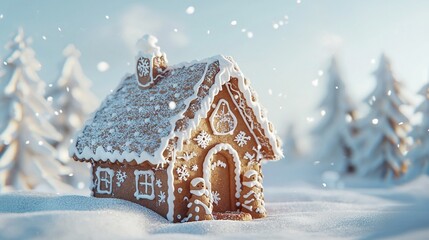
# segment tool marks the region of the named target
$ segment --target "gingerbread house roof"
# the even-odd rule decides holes
[[[151,87],[144,89],[138,87],[136,74],[128,74],[119,85],[104,101],[99,108],[87,122],[70,147],[70,153],[75,159],[84,160],[119,162],[135,162],[139,164],[147,161],[152,164],[162,164],[166,162],[163,154],[167,147],[170,139],[178,138],[179,149],[184,140],[190,137],[191,131],[195,129],[201,118],[205,118],[214,98],[221,89],[224,84],[234,78],[238,79],[238,87],[243,98],[242,110],[253,113],[245,120],[250,121],[249,125],[261,145],[270,150],[263,153],[265,160],[278,159],[283,156],[280,141],[273,128],[265,116],[265,112],[256,99],[256,95],[233,60],[223,56],[216,56],[208,59],[168,67],[156,78],[156,82]]]

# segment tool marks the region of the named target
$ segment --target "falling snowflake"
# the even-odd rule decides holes
[[[148,76],[149,74],[149,60],[145,58],[141,57],[140,59],[139,57],[137,68],[139,76],[139,77]]]
[[[250,136],[246,136],[246,133],[244,131],[240,131],[239,134],[237,134],[234,140],[240,147],[242,147],[247,144],[247,143],[251,138]]]
[[[178,179],[181,181],[187,181],[187,180],[190,175],[186,165],[182,165],[181,167],[176,168],[176,172],[178,175]]]
[[[211,194],[211,202],[216,205],[218,205],[220,200],[221,200],[220,195],[217,191],[212,191]]]
[[[166,197],[165,192],[161,191],[160,190],[160,194],[158,196],[158,205],[161,205],[161,203],[165,203],[166,201]]]
[[[116,174],[117,181],[116,184],[119,188],[123,182],[124,182],[127,177],[126,172],[122,172],[120,169]]]
[[[160,188],[162,187],[162,183],[161,179],[157,179],[156,181],[156,185]]]
[[[191,170],[193,171],[197,171],[198,169],[198,167],[195,163],[193,166],[192,164]]]
[[[198,146],[204,149],[206,148],[212,139],[211,138],[209,134],[203,130],[202,130],[196,138],[193,139],[197,142]]]

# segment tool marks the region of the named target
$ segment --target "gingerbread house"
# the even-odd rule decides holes
[[[70,148],[70,153],[76,161],[91,163],[93,180],[92,192],[95,197],[125,199],[149,208],[173,222],[181,222],[189,220],[190,202],[193,194],[199,192],[191,189],[197,186],[206,188],[205,193],[210,199],[206,209],[210,210],[215,217],[240,215],[245,212],[253,218],[265,217],[262,182],[261,160],[278,160],[283,156],[280,141],[273,126],[267,119],[265,110],[260,105],[256,94],[232,58],[219,55],[206,59],[171,66],[167,66],[166,56],[155,44],[157,40],[150,36],[145,36],[142,41],[146,41],[136,59],[136,72],[125,76],[119,85],[104,101],[76,137]]]

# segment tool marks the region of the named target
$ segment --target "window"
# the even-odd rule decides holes
[[[98,179],[97,186],[97,193],[102,194],[111,194],[112,192],[112,180],[114,173],[113,169],[107,168],[98,167],[96,173],[97,181]]]
[[[154,189],[154,178],[155,180],[154,172],[150,170],[144,171],[139,170],[135,170],[134,172],[136,185],[135,183],[136,189],[136,193],[135,191],[134,195],[138,201],[140,199],[145,199],[152,200],[155,198]]]

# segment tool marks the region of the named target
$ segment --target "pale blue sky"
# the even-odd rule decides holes
[[[95,93],[101,98],[117,85],[124,74],[133,70],[128,64],[134,61],[134,42],[144,33],[150,33],[159,37],[159,44],[168,57],[170,64],[204,58],[219,54],[231,55],[235,58],[244,73],[251,81],[259,94],[261,101],[269,111],[268,115],[282,134],[287,124],[294,121],[302,131],[315,124],[307,122],[306,117],[317,117],[316,105],[324,92],[324,78],[320,78],[319,85],[315,88],[311,82],[318,77],[319,70],[324,70],[332,53],[336,53],[343,71],[347,89],[358,103],[371,90],[375,82],[370,74],[376,65],[370,61],[377,60],[383,50],[391,59],[397,76],[414,92],[428,80],[429,58],[429,0],[390,0],[362,1],[329,0],[273,1],[91,1],[41,1],[5,0],[0,3],[0,44],[4,45],[20,25],[34,40],[33,46],[42,65],[41,77],[50,83],[58,76],[62,58],[62,49],[69,43],[74,43],[82,52],[81,62],[86,73],[93,81]],[[105,72],[99,72],[96,65],[101,61],[106,61],[111,67]],[[288,23],[274,30],[273,24],[284,19],[288,16]],[[195,12],[190,15],[185,12],[189,6],[195,6]],[[7,54],[3,47],[0,51],[2,57]],[[247,36],[249,31],[253,33],[253,39]],[[230,25],[235,20],[237,25]]]

